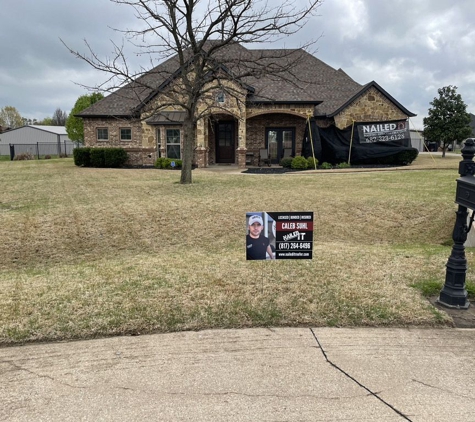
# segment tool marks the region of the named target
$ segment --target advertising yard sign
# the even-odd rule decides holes
[[[246,260],[252,260],[281,259],[312,259],[313,251],[313,212],[264,212],[250,212],[246,213],[246,225],[247,229],[246,242]]]
[[[398,141],[402,144],[406,141],[410,141],[409,125],[407,120],[402,120],[398,121],[375,122],[367,123],[356,123],[359,140],[359,144],[365,144],[379,142],[391,142]]]

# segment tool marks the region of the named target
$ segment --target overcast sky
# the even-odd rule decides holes
[[[407,108],[418,116],[411,119],[415,128],[422,128],[422,118],[426,116],[430,101],[437,95],[437,89],[449,85],[455,85],[468,107],[468,111],[475,114],[475,5],[473,0],[324,0],[317,14],[299,35],[285,40],[285,47],[298,47],[311,38],[318,38],[316,56],[336,69],[341,68],[360,84],[375,81]],[[2,23],[0,27],[1,50],[0,57],[0,107],[15,106],[23,117],[41,119],[52,116],[57,107],[69,113],[79,95],[89,93],[79,85],[94,86],[105,80],[105,76],[71,55],[61,43],[60,38],[74,49],[85,51],[85,38],[99,55],[110,55],[112,48],[110,40],[121,43],[121,35],[110,28],[126,29],[139,24],[130,7],[115,4],[105,0],[0,0]],[[131,61],[138,59],[132,54]],[[283,47],[282,43],[273,47]]]

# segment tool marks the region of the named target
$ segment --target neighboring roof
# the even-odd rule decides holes
[[[16,128],[12,129],[7,132],[3,132],[5,133],[9,133],[20,130],[24,130],[25,128],[29,128],[37,130],[39,130],[51,133],[58,135],[67,135],[66,129],[65,126],[54,126],[32,125],[26,125]]]
[[[230,74],[239,75],[239,63],[244,63],[248,66],[256,62],[264,65],[290,67],[279,77],[264,75],[257,77],[245,77],[241,81],[248,91],[248,103],[303,103],[316,105],[316,115],[331,117],[373,85],[408,116],[415,116],[374,82],[361,86],[340,69],[336,70],[302,49],[288,50],[277,49],[261,50],[247,49],[237,43],[227,47],[221,54],[220,60],[224,63],[223,68]],[[177,56],[173,56],[125,87],[123,87],[79,113],[79,117],[102,117],[106,116],[125,117],[139,116],[142,107],[179,75],[179,62]],[[155,125],[162,118],[158,116],[147,121]]]
[[[56,134],[63,135],[67,135],[67,132],[65,126],[52,126],[34,125],[30,125],[27,127],[32,127],[32,128],[49,132]]]

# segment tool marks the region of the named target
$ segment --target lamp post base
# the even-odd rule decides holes
[[[453,309],[458,309],[465,310],[469,308],[470,304],[466,297],[463,300],[461,297],[459,303],[453,304],[455,302],[456,302],[453,297],[450,297],[449,300],[441,294],[437,300],[435,301],[439,304],[445,307]],[[452,302],[452,303],[448,303],[448,302]]]

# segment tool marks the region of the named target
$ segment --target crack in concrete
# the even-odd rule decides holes
[[[416,379],[412,379],[413,382],[417,383],[430,388],[454,395],[454,392],[455,391],[442,388],[425,383]],[[459,397],[468,398],[466,399],[474,400],[475,398],[472,396],[470,396],[462,394],[457,393],[456,395]]]
[[[316,398],[324,400],[333,401],[342,399],[350,399],[356,396],[325,396],[309,394],[292,395],[286,394],[254,394],[235,391],[212,392],[208,393],[195,393],[187,391],[186,392],[172,391],[155,391],[138,389],[120,386],[113,386],[112,389],[122,390],[156,395],[171,396],[215,397],[224,396],[238,396],[256,398],[264,397],[267,398],[292,399],[299,398]]]
[[[412,422],[407,416],[397,409],[392,405],[379,396],[379,392],[374,392],[360,382],[329,359],[326,353],[312,328],[310,330],[322,353],[327,363],[328,363],[362,388],[366,390],[369,394],[367,395],[373,396],[396,413],[406,420]]]
[[[30,374],[39,378],[43,378],[48,379],[56,383],[75,389],[86,389],[90,387],[84,386],[78,386],[72,385],[66,382],[58,380],[53,377],[49,375],[45,375],[37,373],[29,369],[16,364],[15,362],[11,361],[3,361],[6,363],[10,364],[14,369],[18,371],[22,371]]]

